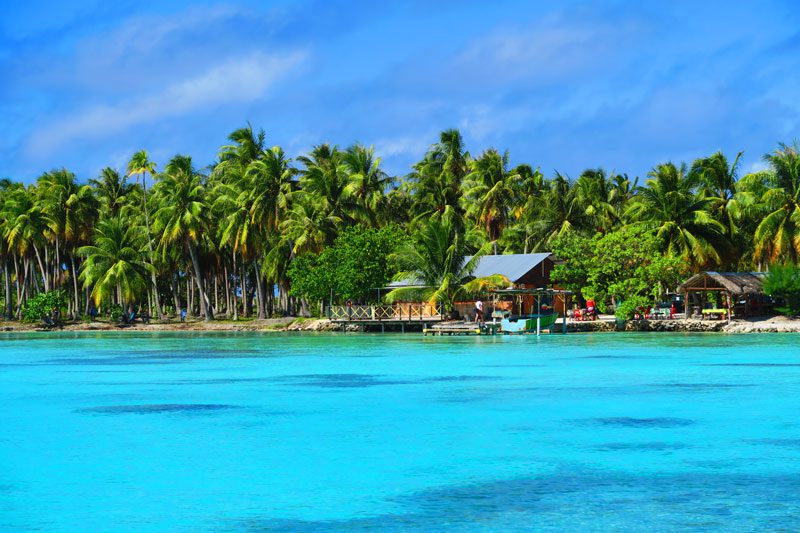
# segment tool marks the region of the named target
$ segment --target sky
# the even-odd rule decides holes
[[[445,128],[459,128],[473,157],[490,147],[509,151],[512,164],[529,163],[551,177],[555,171],[575,177],[585,168],[599,168],[643,177],[657,163],[687,161],[722,150],[731,157],[743,150],[741,173],[763,168],[762,155],[800,136],[800,4],[794,0],[657,2],[612,1],[428,2],[237,1],[233,2],[116,0],[24,1],[1,0],[0,13],[0,176],[30,183],[48,169],[67,167],[85,181],[107,166],[124,170],[131,153],[144,148],[161,168],[174,154],[190,154],[199,168],[211,164],[230,132],[249,123],[266,131],[268,145],[281,145],[293,158],[323,141],[345,147],[355,142],[374,146],[387,172],[405,175]]]

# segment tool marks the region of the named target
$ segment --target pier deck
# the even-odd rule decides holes
[[[471,335],[494,335],[498,333],[500,327],[500,323],[491,323],[479,324],[475,322],[465,322],[443,322],[433,325],[429,328],[422,329],[424,335]]]

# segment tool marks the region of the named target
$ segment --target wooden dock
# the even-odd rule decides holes
[[[433,325],[429,328],[422,329],[425,336],[430,335],[434,336],[453,335],[494,335],[498,333],[500,327],[500,323],[491,323],[479,324],[475,322],[444,322]]]

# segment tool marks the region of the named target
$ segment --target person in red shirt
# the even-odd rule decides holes
[[[587,309],[586,313],[590,318],[591,316],[591,320],[595,320],[597,317],[597,313],[594,300],[590,298],[591,299],[587,299]]]

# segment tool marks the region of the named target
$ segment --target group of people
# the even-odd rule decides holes
[[[592,321],[597,320],[599,314],[594,301],[592,298],[586,300],[586,307],[580,309],[576,304],[570,314],[572,319],[576,321]]]

